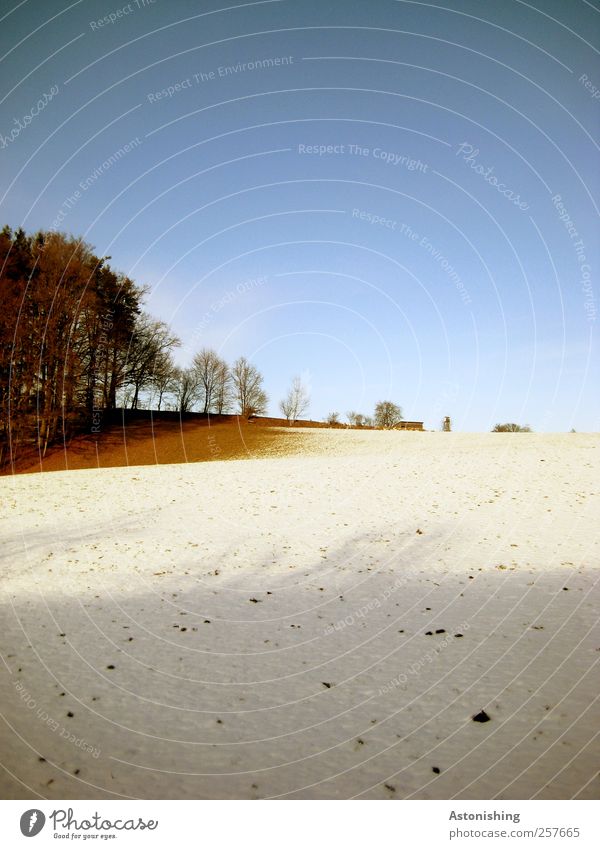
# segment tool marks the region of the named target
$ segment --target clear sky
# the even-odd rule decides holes
[[[2,0],[0,7],[0,222],[33,230],[52,227],[84,237],[117,268],[150,287],[147,309],[170,323],[185,343],[176,356],[183,365],[201,345],[216,347],[229,361],[244,353],[263,371],[273,414],[293,375],[300,373],[311,388],[311,417],[354,409],[370,414],[377,399],[390,398],[403,406],[404,416],[436,429],[446,414],[458,430],[487,430],[500,420],[527,423],[539,431],[600,429],[598,190],[598,120],[600,113],[600,6],[587,0],[441,0],[438,4],[392,0],[278,0],[240,4],[211,0],[116,0]]]

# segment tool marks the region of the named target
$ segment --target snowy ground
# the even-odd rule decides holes
[[[1,682],[0,795],[4,798],[528,798],[597,798],[600,718],[598,694],[599,628],[599,435],[389,433],[321,430],[303,433],[305,456],[199,464],[59,472],[0,479],[2,510]],[[488,722],[471,719],[484,709]]]

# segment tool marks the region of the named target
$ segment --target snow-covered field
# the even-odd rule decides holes
[[[200,464],[60,472],[0,479],[2,506],[1,691],[1,795],[5,798],[531,798],[598,798],[600,713],[598,695],[599,627],[599,435],[389,433],[319,430],[302,432],[304,455]],[[473,721],[483,710],[490,721]]]

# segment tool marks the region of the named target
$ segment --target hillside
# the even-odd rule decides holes
[[[5,507],[0,542],[5,553],[0,621],[4,658],[1,795],[9,799],[265,799],[597,799],[599,794],[597,745],[598,583],[599,437],[592,434],[410,434],[376,431],[298,429],[289,434],[306,456],[20,475],[0,481]]]
[[[8,467],[3,469],[3,474],[76,469],[98,468],[239,459],[295,453],[300,444],[295,429],[303,427],[326,427],[323,423],[311,421],[297,422],[291,430],[285,419],[262,417],[255,417],[249,421],[234,415],[208,415],[189,413],[182,416],[178,413],[126,410],[117,412],[110,421],[103,426],[100,433],[77,436],[65,444],[51,447],[43,459],[32,449],[19,458],[12,469]]]

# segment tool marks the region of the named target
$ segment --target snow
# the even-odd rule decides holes
[[[440,798],[445,799],[598,798],[598,732],[597,665],[600,655],[598,579],[599,435],[451,434],[298,429],[302,455],[264,459],[31,474],[2,479],[2,666],[1,791],[4,798]],[[472,721],[484,709],[490,721]]]

